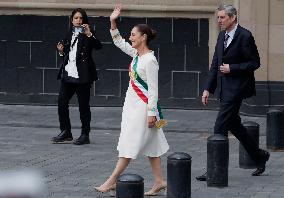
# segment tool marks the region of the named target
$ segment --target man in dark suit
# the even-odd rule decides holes
[[[220,100],[220,109],[215,123],[214,132],[216,134],[227,136],[229,131],[240,141],[252,159],[256,162],[257,168],[252,174],[254,176],[260,176],[265,170],[265,165],[269,158],[270,154],[266,151],[258,148],[257,143],[250,136],[247,132],[245,127],[241,123],[241,119],[239,115],[239,110],[243,99],[250,97],[255,95],[255,84],[254,71],[260,67],[260,60],[258,51],[253,37],[251,32],[237,24],[237,10],[231,5],[221,5],[218,9],[218,23],[222,30],[219,34],[210,70],[209,71],[207,80],[202,97],[202,103],[207,106],[209,94],[214,94],[216,92]],[[196,177],[197,180],[202,181],[206,181],[206,174]]]

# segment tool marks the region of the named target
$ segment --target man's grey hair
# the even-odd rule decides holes
[[[223,4],[219,6],[217,10],[219,11],[223,11],[224,10],[226,14],[230,17],[236,16],[237,18],[237,11],[236,9],[233,5]]]

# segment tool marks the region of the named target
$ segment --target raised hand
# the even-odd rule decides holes
[[[121,12],[121,5],[116,5],[111,15],[110,16],[110,21],[112,21],[116,20],[119,16]]]
[[[88,35],[86,36],[91,36],[92,34],[90,30],[90,28],[88,24],[82,24],[82,26],[84,29],[84,34]]]

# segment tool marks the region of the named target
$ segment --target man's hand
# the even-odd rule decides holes
[[[205,90],[203,92],[202,98],[202,102],[204,106],[206,106],[208,102],[209,95],[209,91]]]
[[[226,73],[224,74],[229,73],[230,73],[230,69],[229,64],[222,64],[220,67],[220,72],[222,73]]]
[[[155,126],[156,120],[157,122],[156,116],[148,116],[148,128],[151,128]]]

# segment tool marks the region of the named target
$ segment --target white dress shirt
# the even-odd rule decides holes
[[[65,67],[66,72],[67,70],[68,76],[75,78],[79,78],[76,63],[76,57],[77,49],[78,39],[75,39],[78,37],[79,33],[79,31],[76,31],[78,29],[75,29],[75,31],[72,36],[70,49],[69,54],[69,59],[67,65]],[[75,41],[74,45],[73,43]],[[73,44],[73,48],[72,45],[72,43]]]
[[[227,43],[227,46],[225,47],[228,47],[232,41],[236,31],[238,24],[238,22],[233,29],[229,32],[226,31],[226,34],[230,35],[229,36]]]

